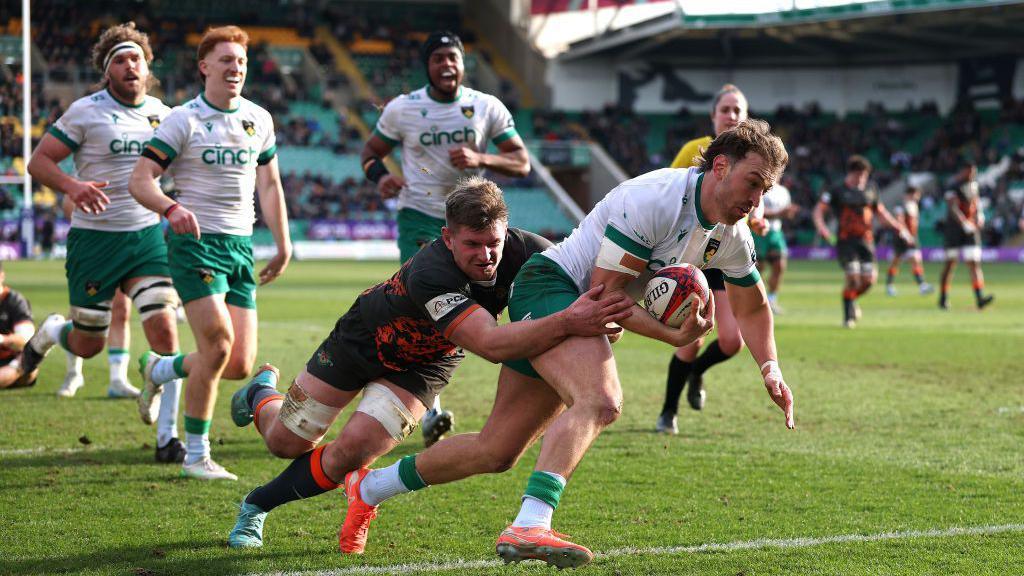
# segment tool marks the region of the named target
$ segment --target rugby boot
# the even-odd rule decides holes
[[[140,356],[138,360],[140,373],[143,378],[144,385],[137,399],[139,415],[145,425],[152,425],[156,420],[158,416],[162,391],[162,384],[156,384],[152,379],[152,371],[161,356],[151,351],[147,351]]]
[[[235,525],[228,536],[228,545],[232,548],[250,548],[261,547],[263,543],[262,532],[267,513],[254,504],[250,504],[242,500]]]
[[[345,493],[349,504],[344,522],[339,533],[339,548],[343,554],[362,554],[365,550],[370,524],[373,519],[377,517],[378,507],[366,504],[362,499],[360,492],[361,483],[370,470],[366,468],[360,468],[347,474],[345,480]]]
[[[656,432],[673,435],[678,435],[677,418],[675,414],[663,413],[658,418],[656,424]]]
[[[506,564],[530,559],[541,560],[560,569],[569,568],[577,568],[585,565],[593,559],[593,553],[585,547],[569,542],[568,536],[543,527],[521,527],[509,526],[500,535],[496,544],[496,552]]]
[[[158,446],[155,450],[155,461],[162,463],[183,463],[187,452],[186,448],[180,439],[176,438],[172,438],[163,446]]]
[[[180,474],[181,477],[205,480],[228,480],[237,481],[237,476],[229,472],[220,465],[213,461],[211,457],[206,457],[192,464],[183,464]]]
[[[236,426],[243,427],[253,422],[254,415],[249,402],[250,391],[257,387],[268,387],[275,390],[279,375],[279,369],[269,364],[263,364],[249,382],[234,393],[231,400],[231,418]]]
[[[41,362],[57,342],[49,334],[50,330],[55,330],[54,325],[66,325],[66,320],[61,314],[52,314],[46,317],[32,337],[28,340],[19,357],[19,364],[24,374],[29,374],[36,370]]]
[[[885,288],[887,296],[892,297],[893,297],[897,296],[897,292],[896,287],[892,284],[886,284],[886,288]]]
[[[978,310],[982,310],[986,307],[990,305],[994,300],[994,295],[987,295],[977,300],[977,306]]]
[[[935,290],[934,286],[926,282],[919,285],[919,291],[920,295],[927,295],[933,293]]]
[[[430,409],[424,416],[422,420],[422,433],[425,447],[430,447],[438,441],[442,439],[447,432],[451,431],[454,425],[454,416],[452,412],[448,410],[438,410]]]
[[[107,397],[117,399],[124,398],[138,398],[141,393],[139,389],[135,387],[128,382],[120,379],[117,379],[110,382],[107,389]]]

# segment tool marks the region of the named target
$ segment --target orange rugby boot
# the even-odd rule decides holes
[[[343,554],[363,554],[368,536],[370,522],[377,516],[377,506],[370,506],[363,501],[360,494],[360,488],[362,480],[369,472],[369,468],[361,468],[347,474],[345,480],[345,491],[348,503],[348,508],[344,522],[339,533],[339,548]]]
[[[585,565],[593,559],[593,553],[586,548],[568,541],[569,536],[541,527],[521,527],[509,526],[500,535],[496,544],[496,551],[506,564],[530,559],[541,560],[560,569],[567,568],[577,568]]]

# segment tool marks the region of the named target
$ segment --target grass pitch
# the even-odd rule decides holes
[[[625,395],[624,416],[600,437],[570,482],[554,524],[601,555],[584,574],[1024,574],[1024,400],[1021,352],[1024,348],[1024,267],[987,264],[988,286],[998,299],[986,313],[975,313],[965,269],[958,270],[951,312],[939,312],[932,297],[919,297],[905,273],[896,299],[877,289],[862,300],[864,318],[855,331],[840,329],[839,269],[830,263],[793,263],[781,297],[787,313],[777,318],[776,331],[784,374],[795,393],[797,431],[786,431],[780,411],[770,401],[747,352],[706,374],[708,404],[701,414],[683,407],[677,438],[652,434],[661,402],[670,347],[629,334],[615,348]],[[65,363],[58,350],[45,362],[37,387],[0,393],[0,574],[262,574],[280,572],[501,574],[538,573],[554,570],[535,563],[499,568],[492,549],[497,534],[514,516],[537,450],[535,446],[511,472],[429,489],[384,504],[363,557],[340,557],[335,536],[346,506],[341,492],[283,506],[269,516],[262,550],[234,551],[225,546],[239,500],[252,488],[273,478],[288,463],[269,456],[253,428],[235,429],[228,416],[229,396],[240,382],[223,383],[211,435],[214,458],[241,477],[239,482],[207,483],[178,479],[178,467],[153,462],[154,429],[140,424],[133,401],[106,400],[106,356],[86,361],[87,385],[71,401],[56,398]],[[298,263],[280,281],[259,291],[260,339],[258,362],[274,362],[290,380],[360,291],[391,274],[393,263]],[[456,413],[458,431],[479,430],[493,400],[497,367],[470,356],[443,398]],[[59,262],[7,262],[7,281],[31,300],[37,321],[68,306],[63,271]],[[379,464],[423,448],[415,436]],[[135,357],[145,345],[136,319],[131,348]],[[183,349],[194,348],[186,327],[182,326]]]

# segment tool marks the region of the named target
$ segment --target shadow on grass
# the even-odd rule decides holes
[[[243,574],[254,572],[254,563],[260,560],[284,559],[308,555],[308,552],[270,553],[264,550],[252,551],[235,551],[228,548],[225,540],[163,542],[152,544],[124,545],[90,550],[64,555],[52,555],[19,558],[15,560],[0,557],[0,574],[67,574],[81,571],[117,574],[133,574],[139,576],[154,576],[170,574]],[[201,557],[211,553],[218,554],[217,558]]]

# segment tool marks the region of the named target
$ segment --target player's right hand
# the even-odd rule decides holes
[[[714,326],[714,315],[715,305],[713,292],[709,294],[708,304],[705,306],[691,305],[690,313],[686,319],[677,331],[674,346],[679,347],[686,346],[709,333]]]
[[[776,364],[767,367],[763,371],[763,375],[765,386],[771,398],[784,412],[786,421],[786,425],[788,429],[795,429],[794,404],[792,392],[784,380],[781,371]]]
[[[616,324],[632,315],[634,303],[624,292],[618,291],[599,299],[604,289],[604,284],[598,284],[582,294],[565,312],[567,334],[571,335],[586,336],[613,335],[622,331],[621,327]]]
[[[377,184],[377,190],[381,197],[385,199],[392,198],[398,195],[401,189],[405,184],[404,178],[402,176],[395,174],[387,174],[380,179]]]
[[[172,211],[167,217],[170,226],[175,233],[180,234],[192,234],[196,240],[200,239],[200,229],[195,215],[184,207],[179,205],[179,207]]]
[[[106,181],[101,182],[91,181],[76,181],[65,190],[66,194],[79,209],[88,214],[96,214],[104,211],[110,202],[108,198],[101,189],[107,186],[110,183]]]

